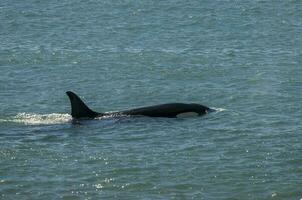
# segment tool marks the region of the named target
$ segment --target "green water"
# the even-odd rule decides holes
[[[302,125],[301,121],[302,83],[301,79],[302,47],[302,4],[299,0],[279,1],[111,1],[26,1],[2,0],[0,7],[0,199],[296,199],[302,199]],[[203,117],[180,119],[150,118],[111,118],[75,124],[71,123],[69,100],[65,94],[68,89],[77,92],[91,108],[97,111],[113,111],[142,106],[173,102],[200,103],[218,110]]]

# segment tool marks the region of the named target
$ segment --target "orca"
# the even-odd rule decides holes
[[[208,107],[198,104],[193,103],[189,104],[181,103],[170,103],[151,106],[143,107],[136,108],[122,111],[112,112],[105,112],[103,113],[92,111],[74,92],[68,91],[65,93],[68,95],[71,105],[71,114],[72,118],[77,119],[92,119],[107,116],[137,116],[158,117],[175,118],[179,117],[196,116],[201,116],[213,111],[215,111]]]

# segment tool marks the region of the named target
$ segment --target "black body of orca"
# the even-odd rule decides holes
[[[74,119],[91,119],[106,116],[121,116],[125,115],[132,116],[137,116],[160,117],[166,117],[170,118],[190,116],[200,116],[208,113],[215,110],[199,104],[174,103],[155,105],[153,106],[143,107],[122,111],[117,112],[101,113],[93,111],[74,93],[70,91],[66,92],[70,100],[71,106],[71,114]]]

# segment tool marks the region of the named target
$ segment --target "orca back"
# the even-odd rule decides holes
[[[193,112],[195,116],[199,116],[205,114],[210,110],[208,107],[199,104],[195,104],[175,103],[171,103],[167,104],[164,104],[152,106],[137,108],[124,111],[120,112],[127,115],[139,115],[153,117],[167,117],[172,118],[183,115],[186,113],[188,114],[189,113],[193,114]]]

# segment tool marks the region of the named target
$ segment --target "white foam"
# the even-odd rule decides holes
[[[211,107],[211,109],[213,109],[217,112],[222,112],[227,110],[228,109],[220,108]]]
[[[4,121],[9,122],[22,123],[28,125],[41,125],[56,124],[60,124],[68,122],[72,120],[72,119],[71,115],[67,114],[54,113],[48,114],[44,114],[24,113],[18,113],[17,115],[9,119],[3,120]]]

